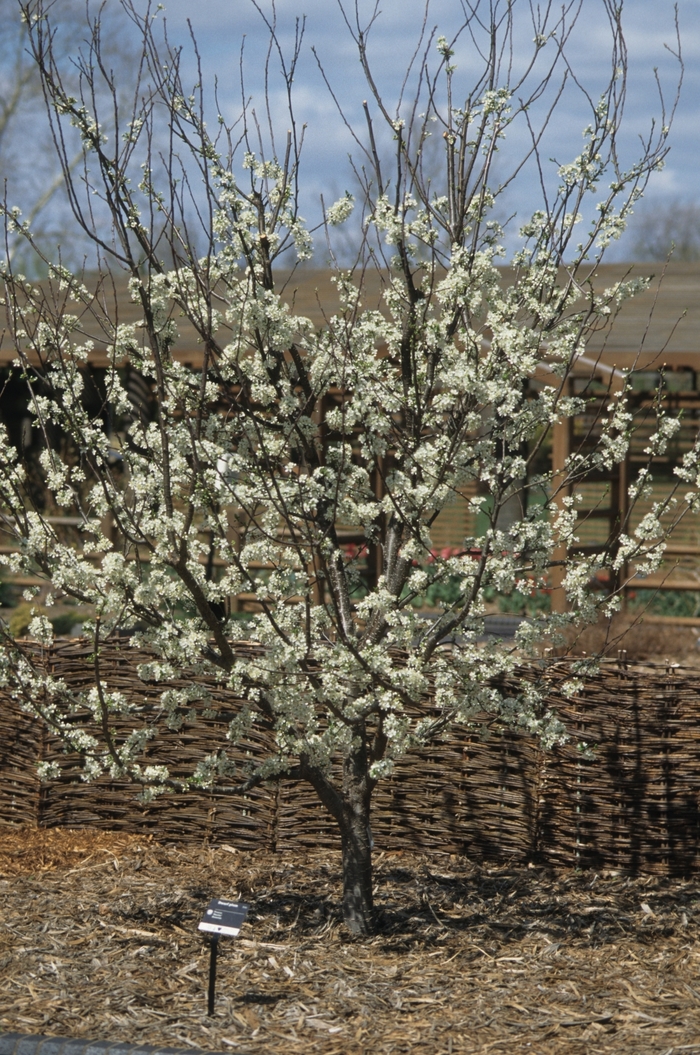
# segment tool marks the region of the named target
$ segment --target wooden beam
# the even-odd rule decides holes
[[[553,515],[564,508],[564,498],[571,496],[571,488],[566,482],[566,463],[571,451],[571,419],[567,417],[555,421],[552,432],[552,467]],[[553,612],[560,613],[568,611],[568,604],[563,584],[565,572],[564,562],[567,557],[567,546],[557,546],[554,551],[552,557],[554,563],[550,569],[551,595],[551,607]],[[568,395],[570,386],[567,384],[564,395]]]

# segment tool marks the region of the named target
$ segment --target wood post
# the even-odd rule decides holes
[[[567,484],[566,463],[571,451],[571,441],[572,423],[571,418],[565,417],[554,422],[552,433],[552,516],[564,508],[564,499],[571,495],[571,487]],[[550,568],[551,598],[551,611],[557,613],[568,611],[568,604],[563,584],[565,573],[564,562],[567,556],[567,546],[560,545],[555,548],[552,555],[552,564]],[[570,382],[561,395],[569,395]]]

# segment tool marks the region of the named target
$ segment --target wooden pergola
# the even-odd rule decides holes
[[[622,304],[610,327],[595,334],[576,364],[569,383],[574,390],[579,380],[586,385],[593,378],[612,395],[620,386],[625,374],[633,371],[635,393],[631,401],[633,410],[639,415],[647,408],[662,373],[666,376],[669,391],[665,401],[684,414],[686,434],[696,433],[700,423],[700,264],[603,265],[592,278],[597,289],[606,289],[629,277],[650,277],[649,289]],[[609,503],[607,507],[581,511],[581,515],[598,516],[608,519],[609,536],[614,535],[615,525],[624,522],[628,509],[628,487],[635,460],[640,454],[633,444],[628,457],[609,478]],[[633,589],[700,591],[700,576],[685,568],[677,574],[667,565],[656,574],[643,578],[634,574],[634,569],[623,568],[615,585],[622,586],[624,596]],[[553,429],[552,464],[554,471],[562,470],[576,440],[576,419],[558,422]],[[679,566],[685,557],[697,565],[700,545],[671,541],[666,548],[666,555]],[[564,610],[566,602],[561,585],[562,569],[555,567],[552,574],[552,603],[554,610]],[[669,621],[700,625],[700,619],[667,617]],[[667,469],[674,468],[669,458]]]
[[[683,381],[669,400],[686,415],[687,428],[694,430],[700,425],[700,264],[615,264],[600,266],[589,278],[599,292],[629,277],[650,277],[649,290],[623,303],[611,326],[596,333],[578,358],[568,383],[571,387],[597,385],[601,400],[620,387],[626,372],[635,372],[637,392],[633,401],[642,409],[657,385],[660,370]],[[282,295],[295,310],[321,329],[329,316],[340,310],[338,293],[328,270],[301,268],[288,276]],[[635,451],[607,480],[607,502],[582,512],[588,519],[603,521],[609,539],[626,516],[629,474],[635,457]],[[124,324],[139,322],[139,306],[130,299],[125,281],[102,283],[95,302],[106,314]],[[618,584],[633,588],[700,591],[700,573],[686,570],[679,575],[665,570],[642,581],[630,569],[623,569]],[[28,415],[8,382],[15,353],[5,334],[0,342],[0,367],[6,382],[0,386],[0,417],[17,429],[19,417]],[[554,426],[551,453],[553,470],[563,473],[565,462],[578,440],[579,422],[567,418]],[[202,362],[202,346],[192,325],[184,319],[175,319],[181,334],[172,352],[177,360],[196,369]],[[110,365],[104,336],[90,309],[84,309],[85,330],[95,341],[87,366],[98,373]],[[380,309],[385,276],[377,272],[366,273],[363,306]],[[699,564],[700,546],[686,540],[668,545],[667,553],[676,560]],[[466,533],[457,518],[443,514],[445,541],[458,547]],[[565,605],[561,567],[554,566],[551,578],[553,608],[560,611]],[[532,383],[547,380],[548,369],[544,361]],[[601,541],[585,543],[580,549],[601,549]],[[52,295],[49,283],[42,283],[48,296]],[[352,531],[346,532],[349,541],[355,541]],[[504,269],[504,281],[508,280],[508,269]],[[566,556],[558,552],[554,560]]]

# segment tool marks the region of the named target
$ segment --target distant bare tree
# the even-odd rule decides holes
[[[666,260],[670,254],[673,261],[680,262],[700,261],[700,202],[676,198],[662,205],[650,200],[642,207],[630,226],[631,255],[638,260]]]
[[[29,44],[29,33],[17,0],[0,0],[0,196],[21,209],[23,220],[31,225],[35,241],[42,246],[61,244],[63,257],[71,266],[77,266],[89,248],[89,240],[76,235],[70,220],[72,216],[65,192],[65,174],[54,151],[45,149],[51,138],[41,81]],[[68,88],[75,93],[79,91],[79,73],[70,61],[89,32],[84,0],[56,0],[52,5],[55,50],[64,60]],[[121,93],[128,92],[135,79],[134,61],[124,44],[128,36],[117,29],[118,20],[122,16],[121,5],[111,5],[99,15],[105,27],[105,61],[118,72]],[[19,268],[33,274],[42,273],[39,259],[27,250],[25,240],[17,237],[10,240],[8,251]],[[71,170],[84,158],[78,134],[68,165]],[[69,241],[65,236],[70,225],[71,233]]]

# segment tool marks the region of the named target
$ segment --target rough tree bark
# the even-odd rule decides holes
[[[314,788],[323,804],[338,825],[342,849],[343,897],[342,901],[343,919],[350,932],[355,935],[367,935],[373,933],[375,926],[372,890],[372,838],[370,822],[371,793],[376,783],[369,775],[369,759],[364,738],[360,737],[343,759],[342,786],[338,787],[324,772],[302,760],[299,772]]]
[[[374,930],[374,916],[372,890],[372,839],[370,823],[371,788],[364,751],[357,749],[347,756],[344,762],[343,783],[343,807],[340,825],[342,849],[343,881],[343,914],[346,925],[352,934],[368,934]]]

